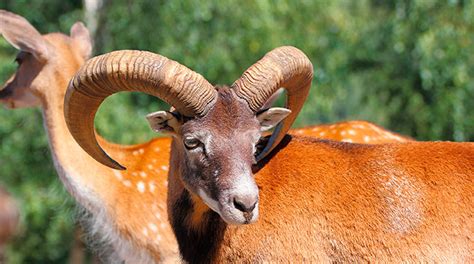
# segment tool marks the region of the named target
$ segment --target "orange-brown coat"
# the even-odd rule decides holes
[[[27,93],[35,94],[42,108],[49,139],[58,174],[68,190],[76,199],[83,206],[95,216],[95,221],[91,221],[92,228],[109,239],[119,258],[124,259],[136,257],[141,260],[149,260],[148,255],[154,260],[176,259],[177,253],[176,242],[168,222],[166,207],[167,180],[170,146],[170,138],[159,138],[143,144],[132,146],[125,146],[109,143],[103,139],[99,140],[104,149],[129,169],[125,171],[112,170],[98,163],[82,150],[73,139],[66,126],[63,114],[63,100],[68,81],[71,77],[84,62],[84,29],[78,26],[79,38],[71,37],[56,33],[41,36],[46,42],[52,57],[46,57],[45,63],[40,63],[29,53],[23,53],[22,64],[16,74],[6,84],[14,92],[8,97],[1,100],[12,107],[21,106],[18,102],[21,98],[16,98],[15,91],[21,91],[20,97]],[[336,139],[330,137],[342,135],[328,130],[327,135],[320,135],[321,131],[314,128],[302,129],[296,131],[315,132],[317,137]],[[350,130],[359,131],[360,122],[347,127],[347,135],[351,136]],[[24,83],[24,76],[35,76],[30,83]],[[363,124],[367,126],[363,133],[371,133],[371,127],[367,124]]]
[[[155,131],[170,131],[174,137],[171,151],[168,196],[168,212],[184,259],[191,262],[285,262],[289,261],[348,262],[376,261],[385,262],[473,262],[473,236],[472,221],[473,207],[474,143],[428,142],[408,142],[396,144],[355,144],[303,137],[283,135],[289,126],[278,131],[284,140],[276,143],[270,139],[267,144],[278,146],[257,164],[254,156],[260,132],[282,120],[283,109],[272,108],[260,112],[259,107],[271,93],[282,86],[287,87],[289,107],[293,116],[297,115],[311,81],[312,67],[303,53],[294,47],[280,47],[266,54],[262,59],[252,66],[230,87],[212,87],[203,77],[160,55],[137,51],[118,51],[94,58],[76,74],[66,97],[66,116],[71,132],[89,154],[108,166],[122,168],[113,158],[115,153],[105,153],[97,143],[93,131],[93,117],[103,98],[120,91],[143,91],[179,104],[178,113],[159,111],[146,116]],[[209,99],[192,101],[193,97],[202,93],[212,94]],[[79,112],[84,102],[89,104],[84,112]],[[185,118],[180,113],[185,111],[192,115]],[[166,66],[147,68],[151,65]]]
[[[369,145],[342,143],[295,136],[287,141],[268,162],[255,176],[260,192],[260,218],[255,224],[240,226],[226,225],[216,241],[221,241],[213,259],[216,263],[225,262],[241,263],[254,262],[312,262],[366,262],[377,261],[382,263],[401,262],[442,262],[469,263],[473,261],[474,233],[472,218],[474,197],[474,143],[418,142],[401,144]],[[205,210],[200,210],[194,221],[186,223],[205,234]],[[203,202],[194,196],[194,206],[199,207]],[[212,229],[219,229],[218,225],[213,224]]]

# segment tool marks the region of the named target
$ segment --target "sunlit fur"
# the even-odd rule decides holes
[[[125,260],[129,263],[148,263],[154,261],[176,260],[177,246],[167,220],[166,201],[167,178],[171,138],[160,138],[137,146],[122,146],[109,143],[102,139],[100,141],[101,145],[118,160],[127,166],[128,170],[123,172],[113,171],[99,164],[91,158],[75,143],[66,127],[63,115],[64,94],[69,80],[83,63],[85,59],[80,45],[87,45],[62,34],[52,33],[44,36],[51,48],[52,56],[45,62],[41,63],[34,59],[32,55],[24,52],[20,55],[22,62],[15,75],[7,81],[4,87],[10,89],[9,93],[4,92],[0,102],[7,106],[14,108],[29,106],[42,106],[45,125],[58,174],[67,189],[87,213],[81,215],[91,233],[91,240],[99,239],[102,243],[95,241],[92,248],[114,261]],[[322,127],[329,132],[325,135],[320,135],[321,131],[312,128],[300,129],[293,132],[306,131],[304,135],[311,135],[323,138],[338,139],[342,133],[332,133],[334,127]],[[344,128],[357,130],[358,134],[372,133],[371,126],[355,127],[360,123],[347,123],[352,124]],[[202,201],[195,214],[207,212],[208,208]],[[351,140],[353,135],[345,133]],[[200,218],[194,217],[196,224]]]
[[[211,132],[217,138],[205,147],[226,151],[202,160],[202,166],[190,166],[187,162],[189,154],[184,150],[179,136],[172,143],[169,182],[169,214],[184,260],[192,262],[236,262],[350,262],[378,261],[383,262],[468,262],[473,260],[472,246],[473,234],[471,226],[474,165],[474,143],[426,142],[409,142],[400,144],[370,145],[345,143],[294,136],[288,136],[273,154],[253,169],[259,190],[260,217],[256,223],[249,225],[229,225],[227,220],[206,206],[203,198],[192,184],[206,184],[218,194],[233,184],[238,184],[238,180],[227,169],[213,175],[214,166],[252,168],[252,155],[247,151],[254,142],[250,140],[231,142],[240,137],[236,134],[255,130],[255,122],[248,108],[239,104],[237,97],[222,104],[229,91],[220,90],[218,103],[205,116],[183,124],[182,136],[193,128]],[[189,182],[189,177],[204,177],[205,183]],[[241,159],[237,163],[233,162],[233,157]],[[231,134],[232,129],[239,132]]]
[[[289,133],[293,135],[304,136],[352,143],[377,144],[391,143],[412,141],[412,138],[395,133],[369,122],[361,120],[356,120],[354,121],[347,121],[328,124],[322,124],[315,126],[291,130]]]
[[[63,98],[68,82],[72,75],[83,63],[84,59],[77,51],[76,43],[64,34],[52,33],[44,36],[54,49],[54,56],[44,64],[38,62],[29,54],[23,53],[23,61],[17,72],[6,84],[13,91],[21,90],[21,94],[25,93],[36,94],[43,111],[44,119],[57,171],[66,188],[89,213],[83,215],[88,217],[84,221],[87,229],[99,235],[90,235],[94,240],[99,236],[106,246],[94,243],[93,249],[115,259],[128,259],[139,256],[131,262],[142,262],[148,259],[161,260],[163,255],[177,254],[177,246],[170,246],[171,250],[160,248],[163,243],[173,245],[174,239],[167,220],[166,203],[167,178],[171,138],[162,138],[137,146],[120,146],[101,140],[101,145],[117,159],[128,165],[128,170],[123,172],[110,170],[90,158],[75,142],[68,131],[62,114]],[[7,97],[0,99],[2,103],[12,106],[22,105],[22,96],[16,96],[12,93]],[[341,135],[328,131],[327,135]],[[364,132],[371,132],[368,126]],[[309,133],[315,128],[308,128]]]
[[[73,139],[68,130],[63,115],[64,96],[68,81],[84,62],[79,42],[68,36],[58,33],[52,33],[43,36],[49,46],[50,56],[45,62],[39,62],[29,53],[21,52],[22,60],[16,74],[9,79],[5,85],[10,91],[2,97],[0,101],[8,106],[22,106],[23,94],[33,94],[43,110],[44,121],[56,169],[61,180],[70,193],[87,212],[87,219],[83,220],[94,239],[100,238],[104,246],[99,246],[96,242],[93,249],[112,260],[123,260],[127,263],[150,263],[158,261],[174,261],[179,258],[176,242],[168,222],[166,208],[167,170],[167,155],[158,155],[169,151],[170,139],[157,139],[142,145],[130,146],[122,146],[109,143],[101,138],[101,143],[131,168],[125,172],[114,171],[98,163],[85,153]]]
[[[202,198],[205,203],[216,211],[227,222],[233,224],[253,223],[258,217],[258,206],[250,212],[244,213],[235,206],[234,201],[235,197],[248,196],[252,199],[253,203],[258,201],[258,191],[249,165],[254,162],[254,147],[260,136],[259,123],[251,111],[241,112],[240,109],[246,106],[246,101],[235,101],[235,95],[230,88],[220,88],[219,99],[213,109],[205,117],[189,120],[180,127],[172,148],[173,155],[177,156],[180,180],[190,192]],[[183,143],[183,138],[192,137],[202,145],[188,151]],[[221,122],[215,122],[216,118]]]

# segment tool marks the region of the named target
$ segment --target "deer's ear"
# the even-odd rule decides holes
[[[263,131],[261,132],[269,130],[275,126],[285,118],[291,113],[291,110],[284,108],[276,107],[268,109],[262,112],[257,115],[257,119],[260,123],[261,129],[259,130]]]
[[[77,46],[81,55],[84,59],[88,59],[91,56],[93,44],[92,41],[89,31],[82,22],[77,22],[71,27],[70,34],[70,35],[74,42]]]
[[[157,111],[159,112],[154,112],[147,115],[146,117],[148,121],[150,126],[155,132],[159,132],[167,134],[172,134],[172,135],[177,133],[181,127],[182,123],[181,122],[173,113],[166,111]]]
[[[4,10],[0,10],[0,34],[13,46],[18,49],[32,54],[37,59],[42,61],[47,60],[50,55],[51,46],[41,35],[25,18],[10,12]]]

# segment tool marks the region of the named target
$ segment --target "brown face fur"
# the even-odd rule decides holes
[[[228,88],[220,88],[217,102],[205,117],[187,121],[182,125],[176,145],[184,159],[180,159],[180,164],[182,179],[188,191],[201,197],[209,207],[220,214],[227,223],[238,224],[254,222],[258,216],[258,190],[251,169],[254,159],[255,146],[260,136],[260,126],[255,115],[249,108],[245,101],[237,99],[233,91]]]
[[[194,118],[182,118],[179,114],[160,111],[147,116],[152,128],[157,131],[170,131],[175,138],[172,152],[175,157],[178,169],[177,174],[187,191],[194,197],[200,197],[209,207],[220,215],[224,221],[230,224],[248,224],[256,221],[258,217],[258,190],[252,171],[252,166],[255,162],[255,155],[256,145],[263,131],[271,128],[285,118],[291,111],[281,108],[272,108],[257,114],[250,109],[246,101],[237,97],[234,91],[228,87],[217,87],[218,97],[215,103],[205,116]]]

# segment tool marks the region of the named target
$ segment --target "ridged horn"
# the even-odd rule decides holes
[[[308,94],[313,77],[313,68],[312,64],[306,55],[300,50],[294,47],[288,46],[284,46],[275,49],[269,52],[261,59],[256,63],[247,69],[244,73],[232,86],[235,90],[237,95],[247,101],[251,109],[256,112],[260,109],[272,94],[276,92],[279,88],[284,87],[287,91],[286,107],[292,111],[289,116],[276,127],[270,139],[262,152],[257,156],[257,160],[260,160],[273,150],[280,142],[293,123],[301,109]]]
[[[201,116],[206,113],[217,97],[217,93],[213,86],[199,74],[180,64],[163,56],[149,52],[141,51],[124,50],[111,52],[88,60],[75,75],[70,82],[65,98],[65,116],[68,127],[73,137],[84,150],[95,159],[105,165],[115,169],[126,169],[107,155],[97,142],[94,127],[94,118],[97,110],[106,97],[121,91],[130,91],[143,92],[161,99],[174,107],[182,114],[186,116]]]

